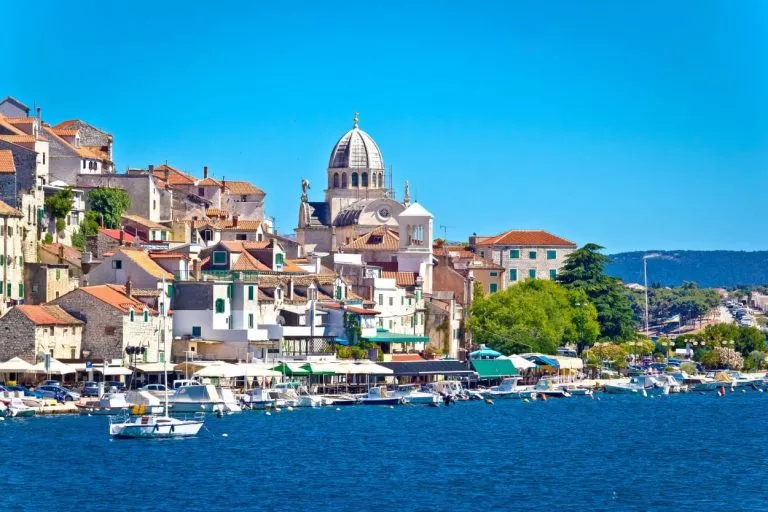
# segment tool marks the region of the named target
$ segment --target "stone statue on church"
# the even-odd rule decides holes
[[[403,202],[404,206],[408,207],[410,205],[411,201],[409,189],[409,183],[406,179],[405,183],[405,187],[404,196]]]
[[[310,183],[308,179],[304,178],[303,178],[301,182],[302,191],[301,200],[303,202],[307,202],[308,200],[308,191],[310,188]]]

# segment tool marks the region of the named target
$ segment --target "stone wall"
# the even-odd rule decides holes
[[[25,270],[25,303],[34,305],[46,303],[66,294],[77,287],[78,282],[77,278],[70,278],[69,271],[69,267],[67,264],[57,265],[52,265],[37,263],[27,263]]]
[[[35,364],[35,326],[25,315],[15,309],[12,309],[0,319],[0,360],[5,361],[14,357],[18,357],[32,364]]]
[[[575,249],[571,247],[533,247],[495,246],[491,248],[478,248],[477,252],[483,257],[489,257],[494,262],[504,267],[506,271],[506,276],[505,280],[508,286],[529,278],[529,272],[534,270],[536,279],[550,279],[550,271],[554,270],[556,274],[562,267],[567,256],[572,253]],[[517,281],[510,279],[510,269],[517,269]],[[556,258],[547,260],[547,251],[556,250]],[[511,250],[519,250],[519,258],[510,258]],[[529,252],[535,252],[536,258],[530,258]]]

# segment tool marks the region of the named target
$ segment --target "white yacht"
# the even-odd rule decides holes
[[[164,416],[146,415],[133,417],[123,421],[113,421],[114,417],[110,417],[109,433],[114,438],[155,438],[188,437],[196,436],[203,425],[203,413],[196,413],[194,420],[186,420]]]
[[[213,385],[186,385],[178,388],[170,400],[170,407],[173,413],[179,413],[214,412],[224,410],[224,402]]]
[[[654,377],[649,375],[632,376],[628,382],[618,383],[605,383],[605,392],[611,394],[641,394],[645,396],[650,393],[660,390]]]
[[[484,398],[497,399],[532,399],[536,397],[536,392],[529,386],[518,386],[519,377],[504,378],[499,385],[480,391]]]
[[[270,396],[270,390],[262,388],[252,388],[238,397],[245,408],[257,410],[269,409],[275,407],[275,403],[276,399]]]
[[[404,398],[407,403],[417,405],[439,405],[442,401],[442,397],[439,395],[430,391],[421,391],[418,384],[407,384],[403,385],[399,385],[392,394],[392,396]]]
[[[542,378],[536,384],[533,388],[533,391],[539,396],[543,398],[566,398],[571,397],[571,393],[565,388],[561,386],[557,387],[552,379]]]
[[[376,386],[370,388],[361,398],[361,404],[366,405],[402,405],[406,403],[405,398],[391,395],[387,390],[385,386]]]

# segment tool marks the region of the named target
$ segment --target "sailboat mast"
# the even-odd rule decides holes
[[[167,290],[165,278],[162,279],[162,294],[163,300],[161,304],[161,333],[163,340],[163,368],[165,392],[165,401],[164,410],[165,416],[168,416],[169,409],[168,390],[167,367],[167,360],[168,356],[167,349],[166,322],[165,323],[167,308],[166,300],[167,296]]]

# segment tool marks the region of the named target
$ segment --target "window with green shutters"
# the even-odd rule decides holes
[[[5,257],[4,255],[0,255],[0,266],[4,265],[5,263]]]
[[[530,269],[529,272],[529,277],[535,279],[536,277],[536,270],[534,269]]]
[[[509,280],[512,281],[517,281],[518,278],[517,269],[510,269],[509,272]]]
[[[254,287],[253,285],[249,285],[248,290],[248,300],[254,300]]]
[[[547,258],[548,260],[552,260],[557,258],[557,254],[556,250],[548,250],[547,253]]]
[[[171,297],[173,294],[173,285],[171,284],[167,284],[167,288],[166,293],[167,297]]]
[[[225,303],[224,299],[218,298],[220,299],[216,299],[215,304],[215,312],[218,313],[224,313],[225,311]]]
[[[535,251],[529,251],[529,259],[536,259],[537,257],[537,252]]]
[[[490,293],[495,293],[497,290],[497,284],[495,283],[490,283],[489,288]]]
[[[193,326],[192,329],[192,336],[195,337],[201,337],[201,326]]]
[[[162,241],[166,241],[167,239],[167,232],[163,231],[161,233],[161,239]]]
[[[342,288],[339,284],[339,286],[336,286],[335,295],[336,300],[341,300],[342,298]]]
[[[60,271],[58,268],[56,271],[56,279],[57,281],[60,280]]]
[[[225,251],[214,251],[213,254],[213,264],[216,265],[225,265],[227,262],[227,252]]]
[[[158,355],[159,355],[159,362],[165,362],[165,354],[162,350]]]
[[[277,253],[275,256],[275,263],[278,265],[284,265],[284,255],[281,253]]]
[[[490,277],[497,277],[498,275],[498,273],[496,272],[490,272]]]
[[[24,285],[25,284],[21,283],[18,286],[19,296],[20,300],[22,298],[24,298]]]
[[[248,328],[251,329],[254,327],[254,315],[251,313],[249,313],[248,318]]]
[[[143,314],[143,318],[144,322],[148,322],[149,320],[149,315],[148,310],[145,310]]]
[[[227,298],[231,298],[232,296],[232,284],[228,284],[227,287]]]
[[[129,315],[129,320],[132,322],[134,322],[135,318],[135,314],[134,310],[130,310]]]
[[[555,269],[551,269],[550,271],[549,269],[549,274],[550,280],[556,280],[557,275],[557,271]]]
[[[512,259],[519,259],[520,257],[520,251],[518,250],[510,250],[509,253],[509,258]]]

